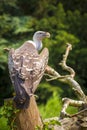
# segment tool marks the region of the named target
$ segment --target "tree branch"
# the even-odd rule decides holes
[[[61,63],[58,64],[61,65],[62,68],[67,71],[70,72],[70,76],[73,78],[75,76],[75,72],[71,67],[67,66],[66,62],[69,54],[70,50],[72,50],[72,45],[68,43],[67,42],[67,46],[65,54],[63,56],[63,61],[62,59]]]
[[[71,117],[71,115],[66,112],[66,110],[70,104],[70,106],[78,107],[82,107],[80,106],[85,105],[85,102],[83,101],[78,101],[67,98],[63,98],[62,100],[63,102],[63,106],[60,114],[60,118],[63,118],[67,116],[67,117]]]
[[[80,85],[74,80],[75,74],[75,72],[71,67],[67,66],[66,62],[70,51],[72,49],[72,45],[68,43],[67,42],[67,46],[64,56],[63,54],[63,59],[60,64],[62,68],[70,73],[70,75],[66,75],[62,76],[55,70],[49,66],[48,65],[45,72],[47,73],[50,78],[51,79],[47,79],[47,81],[52,81],[50,80],[58,79],[58,81],[65,83],[66,83],[72,88],[79,99],[81,101],[77,101],[73,100],[67,98],[63,99],[64,103],[61,113],[62,118],[64,116],[70,116],[67,112],[66,114],[66,110],[69,105],[76,106],[74,107],[78,106],[79,107],[83,105],[83,104],[87,104],[87,100],[86,96],[82,90]]]
[[[52,81],[50,80],[58,79],[58,81],[66,83],[69,85],[70,85],[70,86],[75,92],[79,99],[85,102],[87,102],[86,96],[82,90],[79,84],[73,79],[75,75],[75,74],[74,70],[70,67],[66,65],[66,61],[70,51],[72,48],[71,44],[68,43],[67,46],[65,54],[63,55],[63,59],[61,63],[60,64],[65,71],[66,69],[69,73],[70,71],[70,75],[61,76],[58,72],[49,66],[48,65],[45,72],[49,75],[48,76],[50,75],[50,78],[52,75],[52,78],[51,79],[47,79],[47,81]]]

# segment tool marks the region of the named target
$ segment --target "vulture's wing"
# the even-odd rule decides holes
[[[24,108],[28,106],[29,102],[30,95],[36,90],[37,86],[39,83],[44,73],[48,60],[48,50],[45,48],[40,55],[39,55],[37,51],[33,45],[28,43],[27,41],[25,44],[24,44],[19,48],[15,50],[13,49],[10,50],[9,55],[9,60],[8,64],[9,68],[10,76],[15,89],[16,95],[15,100],[17,107],[21,107]]]

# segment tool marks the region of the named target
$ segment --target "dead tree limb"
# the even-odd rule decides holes
[[[63,69],[69,72],[71,74],[67,75],[61,75],[55,70],[49,66],[48,65],[45,72],[49,75],[48,76],[52,78],[46,80],[48,81],[52,81],[50,80],[58,79],[58,81],[68,84],[74,91],[80,101],[76,101],[67,99],[68,100],[63,100],[64,104],[61,112],[62,114],[60,115],[65,115],[69,116],[66,112],[66,110],[69,104],[70,105],[77,106],[75,105],[79,106],[80,104],[80,106],[87,103],[87,99],[86,96],[82,90],[80,85],[74,80],[75,74],[75,72],[71,67],[67,66],[66,62],[69,54],[70,50],[72,50],[72,45],[68,43],[67,42],[67,46],[64,56],[63,54],[63,59],[59,64],[61,65],[62,69]]]

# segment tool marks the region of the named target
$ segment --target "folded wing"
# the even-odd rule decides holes
[[[9,71],[11,79],[12,82],[16,93],[16,95],[14,99],[16,103],[16,106],[19,108],[27,108],[29,104],[30,97],[35,91],[39,83],[40,82],[45,70],[46,66],[48,62],[48,49],[46,48],[42,50],[41,54],[38,54],[38,53],[34,46],[31,44],[27,42],[25,43],[19,48],[15,50],[13,49],[10,50],[9,54],[8,63]]]

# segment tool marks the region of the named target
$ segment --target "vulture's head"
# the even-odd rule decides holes
[[[39,50],[42,48],[42,39],[45,38],[49,38],[50,37],[50,33],[48,32],[42,31],[38,31],[36,32],[35,32],[33,36],[33,40],[36,46],[36,49]]]

